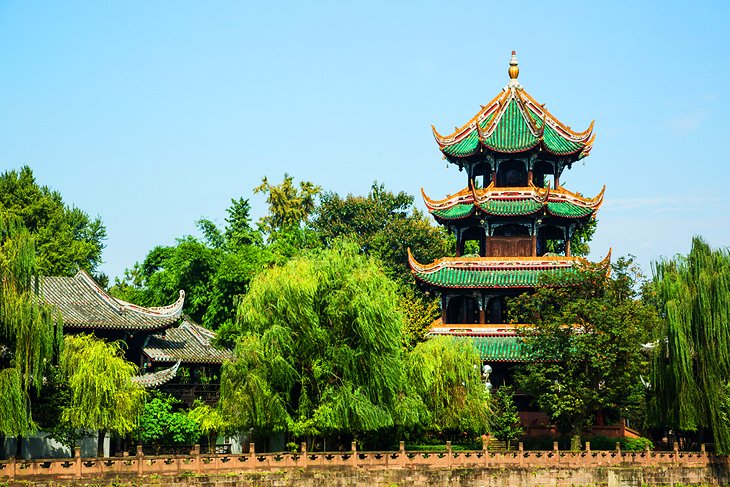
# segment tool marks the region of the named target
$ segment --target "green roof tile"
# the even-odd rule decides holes
[[[591,214],[594,210],[593,208],[583,207],[567,202],[549,202],[547,206],[550,213],[556,216],[570,218],[581,218]]]
[[[521,200],[489,200],[486,202],[479,204],[479,208],[486,213],[493,215],[507,215],[511,216],[518,215],[527,215],[535,213],[541,209],[543,204],[538,202],[533,199],[525,199]]]
[[[475,204],[458,204],[445,210],[433,210],[431,213],[435,216],[442,219],[447,220],[452,220],[464,218],[474,214]]]
[[[539,140],[532,132],[527,122],[524,118],[516,100],[511,99],[507,108],[502,117],[497,123],[497,127],[489,137],[484,141],[485,145],[497,151],[512,152],[520,152],[531,148],[538,144]]]
[[[416,277],[424,282],[438,287],[457,288],[528,288],[537,286],[541,275],[548,274],[552,275],[575,272],[573,268],[562,268],[546,270],[531,270],[517,269],[495,270],[448,268],[444,267],[432,272],[424,273],[416,272]]]
[[[479,352],[481,359],[488,362],[493,361],[497,362],[502,361],[527,361],[529,360],[525,345],[521,337],[512,335],[505,336],[477,336],[475,337],[461,336],[454,337],[459,340],[471,340]]]

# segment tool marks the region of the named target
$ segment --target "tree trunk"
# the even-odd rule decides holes
[[[104,455],[104,442],[106,435],[106,430],[101,428],[98,432],[97,456],[97,457],[101,459]]]

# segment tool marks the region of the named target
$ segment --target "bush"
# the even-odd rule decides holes
[[[653,444],[649,439],[644,437],[634,438],[623,438],[619,439],[602,436],[596,436],[587,440],[590,441],[592,450],[614,450],[617,442],[620,443],[621,450],[628,451],[643,451],[647,445],[653,450]]]

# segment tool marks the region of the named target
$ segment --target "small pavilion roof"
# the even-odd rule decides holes
[[[175,377],[181,362],[178,361],[171,367],[151,373],[147,373],[139,376],[132,377],[132,382],[140,385],[145,388],[152,388],[157,387],[166,383],[173,379]]]
[[[438,288],[493,289],[527,289],[537,287],[542,275],[563,275],[577,272],[579,266],[588,264],[587,260],[581,257],[550,256],[530,257],[445,257],[426,265],[417,262],[408,248],[408,261],[413,273],[417,280],[427,285]],[[608,268],[611,251],[599,265]]]
[[[216,336],[215,332],[202,327],[186,317],[178,327],[166,329],[162,332],[151,335],[146,339],[142,352],[153,362],[172,363],[177,362],[203,364],[220,364],[234,356],[230,349],[214,347],[212,343]]]
[[[447,158],[454,159],[471,156],[483,150],[491,151],[495,153],[522,153],[536,148],[557,156],[565,156],[575,160],[588,156],[594,140],[592,121],[588,128],[581,132],[574,131],[551,114],[544,106],[531,97],[517,81],[519,71],[515,54],[513,50],[510,69],[511,80],[504,89],[465,124],[449,135],[440,135],[432,125],[433,132],[440,149]]]
[[[463,219],[480,213],[490,216],[524,216],[543,212],[547,215],[571,219],[578,219],[595,216],[603,201],[605,186],[595,198],[586,198],[581,195],[569,191],[562,187],[555,189],[537,187],[533,185],[526,187],[500,187],[490,184],[486,189],[476,189],[472,186],[441,200],[431,200],[422,189],[422,195],[428,211],[438,219],[443,221]]]
[[[113,297],[98,285],[90,275],[80,269],[74,277],[42,277],[40,285],[42,298],[61,312],[65,328],[86,329],[108,329],[133,331],[154,331],[170,327],[181,318],[185,294],[181,289],[177,301],[166,307],[142,307]]]

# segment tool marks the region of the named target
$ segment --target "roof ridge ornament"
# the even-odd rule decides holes
[[[515,50],[513,50],[510,59],[508,73],[510,77],[510,80],[507,85],[507,88],[514,89],[522,89],[521,84],[517,80],[519,73],[519,68]]]

